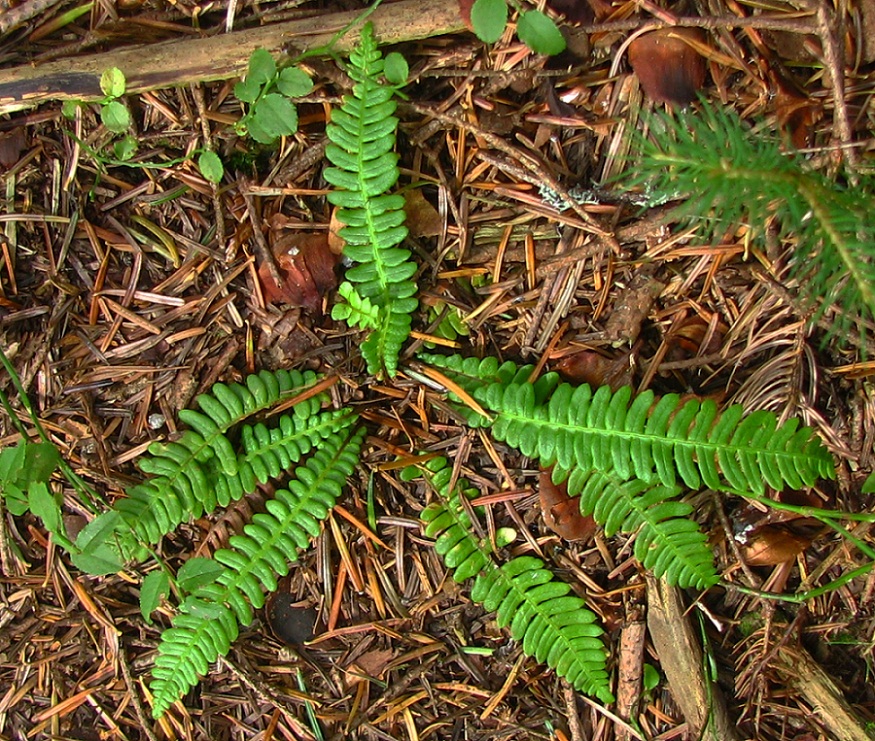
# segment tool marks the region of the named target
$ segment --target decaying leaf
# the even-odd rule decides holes
[[[415,188],[405,193],[405,204],[406,222],[410,235],[414,237],[430,237],[440,235],[443,228],[443,220],[437,210],[424,196],[421,189]]]
[[[704,44],[705,34],[698,28],[666,28],[652,31],[639,36],[629,46],[629,61],[646,95],[655,101],[684,105],[693,101],[704,83],[706,70],[704,58],[696,51],[693,44]]]
[[[570,541],[581,541],[588,540],[595,532],[596,524],[592,517],[581,515],[578,497],[569,497],[565,483],[558,486],[552,483],[551,476],[551,469],[541,471],[539,479],[539,491],[541,507],[545,523],[551,530],[564,539]]]
[[[605,329],[606,339],[615,347],[634,344],[640,333],[642,324],[647,317],[655,300],[663,290],[664,285],[653,277],[654,270],[653,266],[644,266],[635,273],[630,283],[619,295],[606,322]]]
[[[746,563],[751,566],[766,566],[777,565],[794,559],[812,543],[811,539],[779,526],[770,525],[758,529],[741,547],[741,552]]]
[[[610,358],[592,350],[583,350],[564,357],[555,364],[554,369],[567,381],[577,383],[586,383],[594,387],[608,385],[615,391],[625,385],[631,385],[633,378],[633,368],[631,360],[632,350],[625,352],[615,358]]]
[[[316,609],[298,604],[292,594],[285,590],[280,590],[271,594],[266,604],[266,620],[277,639],[289,646],[300,646],[313,638],[318,613]]]
[[[266,265],[260,265],[258,270],[266,302],[298,306],[314,311],[321,310],[323,296],[337,286],[335,267],[340,259],[330,250],[327,233],[312,233],[294,232],[283,234],[274,240],[272,247],[276,264],[284,283],[276,288]]]

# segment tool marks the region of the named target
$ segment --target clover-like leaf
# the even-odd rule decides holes
[[[471,10],[471,21],[475,34],[486,43],[495,43],[501,36],[507,24],[508,12],[505,0],[476,0]]]
[[[561,32],[552,19],[540,11],[533,10],[524,12],[520,16],[517,27],[518,36],[527,46],[538,54],[553,55],[561,53],[566,48],[566,42]]]
[[[100,80],[100,88],[106,97],[113,99],[121,97],[126,92],[126,78],[122,71],[117,67],[113,67],[103,71]]]
[[[275,93],[271,93],[260,99],[256,105],[249,124],[250,135],[258,142],[267,144],[271,143],[278,137],[294,133],[297,129],[297,112],[295,107],[285,96]]]
[[[115,133],[123,133],[128,129],[131,124],[131,119],[130,114],[125,106],[120,101],[112,101],[101,108],[101,119],[106,128]]]
[[[203,151],[198,158],[198,168],[202,175],[210,182],[217,184],[221,181],[224,174],[224,166],[221,159],[215,152],[209,151]]]
[[[277,81],[277,87],[281,93],[289,97],[298,97],[309,94],[313,89],[314,85],[312,80],[304,71],[297,67],[289,67],[282,70]]]

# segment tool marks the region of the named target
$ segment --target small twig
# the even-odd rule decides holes
[[[205,148],[210,151],[214,151],[205,102],[203,85],[193,84],[191,88],[193,97],[198,111]],[[220,249],[224,250],[226,246],[226,233],[221,199],[218,194],[218,184],[211,183],[211,198],[216,221],[216,241]],[[229,14],[231,12],[232,2],[229,6]]]
[[[817,31],[822,43],[824,62],[824,69],[829,78],[834,104],[834,134],[841,144],[839,151],[852,169],[859,165],[859,155],[857,149],[851,146],[852,140],[852,131],[845,98],[844,62],[842,49],[838,42],[834,31],[835,19],[830,12],[825,0],[818,0],[816,9]]]
[[[268,273],[278,289],[284,284],[273,255],[262,230],[262,220],[256,208],[254,199],[249,191],[246,183],[241,178],[239,190],[245,201],[250,221],[252,225],[253,235],[252,247],[258,259],[259,264],[265,265]]]
[[[117,655],[124,680],[126,684],[138,719],[145,734],[149,741],[159,741],[144,710],[140,697],[133,680],[124,645],[120,640],[119,648]]]

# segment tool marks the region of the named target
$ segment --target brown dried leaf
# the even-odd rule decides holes
[[[584,350],[562,358],[555,366],[555,370],[567,381],[577,383],[586,383],[594,387],[608,385],[615,391],[625,385],[631,385],[633,378],[632,365],[630,361],[631,351],[626,352],[614,359],[606,357],[595,351],[589,350]]]
[[[656,298],[664,290],[664,285],[653,277],[653,268],[646,266],[636,272],[628,287],[620,293],[605,326],[605,335],[614,347],[634,344],[640,333],[642,324],[647,317]]]
[[[345,240],[341,237],[339,232],[346,225],[337,218],[338,209],[336,206],[332,211],[328,232],[328,244],[330,251],[336,255],[342,255],[345,245]]]
[[[362,679],[366,677],[375,678],[380,678],[395,657],[396,652],[392,649],[374,649],[364,653],[353,663],[346,668],[350,676],[355,679]]]
[[[23,150],[27,147],[24,127],[19,126],[4,134],[0,135],[0,166],[7,168],[12,166],[17,163]]]
[[[276,288],[266,265],[260,265],[258,271],[266,302],[299,306],[314,311],[321,310],[322,297],[338,285],[334,270],[339,258],[329,249],[327,233],[305,233],[297,232],[285,234],[275,240],[272,247],[277,267],[283,279],[283,284]]]
[[[768,566],[777,565],[791,560],[804,551],[811,543],[811,539],[778,526],[768,525],[757,530],[740,549],[746,563],[752,566]]]
[[[440,235],[443,229],[443,220],[437,210],[424,196],[421,189],[415,188],[405,194],[405,202],[406,224],[412,237],[430,237]]]
[[[590,539],[596,528],[596,524],[592,517],[580,515],[580,506],[578,497],[569,497],[565,483],[557,486],[551,480],[551,469],[541,471],[539,479],[539,491],[541,507],[545,523],[551,530],[564,539],[570,541],[582,541]]]
[[[705,36],[699,28],[666,28],[652,31],[639,36],[629,45],[629,62],[638,78],[645,93],[655,101],[685,105],[695,100],[697,91],[704,85],[706,68],[704,59],[690,44],[704,44]]]

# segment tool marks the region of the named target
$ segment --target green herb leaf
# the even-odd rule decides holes
[[[47,482],[55,470],[60,460],[60,454],[53,444],[46,442],[28,443],[25,448],[25,460],[23,469],[27,482]]]
[[[295,106],[284,96],[276,93],[272,93],[263,97],[256,106],[249,125],[250,135],[258,142],[267,144],[272,142],[278,137],[294,133],[297,129],[297,112]]]
[[[80,102],[76,100],[64,100],[61,111],[63,116],[69,120],[75,119],[77,111],[80,106]]]
[[[31,482],[28,488],[28,505],[31,512],[42,520],[44,526],[49,532],[63,534],[62,516],[60,506],[56,498],[44,482]]]
[[[182,591],[189,594],[199,587],[213,583],[218,576],[225,570],[223,566],[213,559],[198,557],[194,557],[185,562],[177,574],[177,584]]]
[[[249,61],[247,74],[245,80],[248,83],[253,83],[259,85],[263,85],[272,79],[276,73],[276,64],[271,54],[265,48],[258,48],[252,52]]]
[[[527,46],[538,54],[553,55],[561,53],[566,48],[566,42],[561,32],[552,19],[542,12],[534,10],[523,12],[520,16],[517,27],[517,33],[519,37]]]
[[[247,79],[235,84],[234,89],[234,94],[240,101],[251,104],[256,101],[261,91],[261,86],[255,82]]]
[[[75,566],[81,570],[94,575],[102,575],[119,572],[123,566],[117,550],[111,540],[119,527],[121,519],[119,513],[111,510],[100,515],[86,525],[78,535],[75,545],[79,552],[72,554],[71,559]]]
[[[130,115],[126,107],[121,103],[117,101],[112,101],[101,108],[101,119],[106,128],[115,133],[123,133],[127,130],[131,123]]]
[[[7,448],[0,451],[0,484],[7,482],[14,482],[18,481],[25,463],[27,442],[20,439],[15,447]]]
[[[221,159],[215,152],[209,151],[204,151],[199,155],[198,162],[198,168],[202,175],[210,182],[217,184],[222,180],[224,173],[224,167]]]
[[[128,135],[113,144],[113,149],[116,159],[123,161],[126,161],[132,158],[136,152],[138,147],[138,140],[133,136]]]
[[[6,507],[11,514],[18,516],[25,514],[29,509],[27,497],[24,491],[16,484],[9,482],[0,482],[0,491],[2,491]]]
[[[277,81],[277,87],[281,93],[289,97],[298,97],[309,94],[313,89],[314,85],[311,79],[304,71],[297,67],[290,67],[282,70]]]
[[[475,34],[483,41],[487,43],[495,43],[501,36],[507,24],[508,11],[505,0],[476,0],[471,10],[471,21]]]
[[[122,71],[116,67],[112,67],[103,72],[100,79],[100,88],[104,95],[112,99],[118,98],[125,94],[126,88],[126,78]]]
[[[386,55],[384,62],[384,75],[389,82],[395,85],[402,85],[406,83],[409,75],[409,67],[405,58],[399,52],[392,52]]]
[[[650,664],[644,664],[643,671],[643,688],[645,692],[651,692],[657,688],[660,682],[660,675],[656,668]]]
[[[151,613],[160,605],[162,599],[169,594],[169,577],[165,571],[159,569],[150,573],[144,578],[140,593],[140,611],[148,625],[152,625]]]
[[[867,478],[863,484],[861,489],[861,493],[866,494],[870,494],[875,493],[875,472],[872,472]]]

